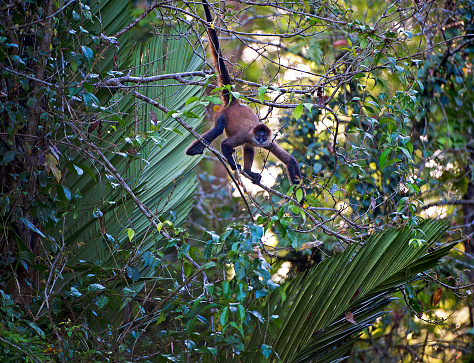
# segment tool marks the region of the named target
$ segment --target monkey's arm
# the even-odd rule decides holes
[[[225,127],[226,119],[223,113],[217,120],[213,128],[204,134],[202,136],[209,144],[219,136],[223,133]],[[188,155],[193,155],[202,154],[205,147],[203,143],[198,140],[196,140],[187,148],[186,153]]]
[[[261,174],[257,173],[251,171],[254,158],[254,152],[255,154],[254,147],[252,146],[245,146],[243,151],[244,159],[244,171],[251,177],[251,181],[255,184],[259,183],[261,179]]]
[[[296,159],[287,152],[282,148],[275,142],[272,143],[267,149],[271,151],[274,155],[286,165],[286,168],[289,175],[290,179],[293,184],[299,184],[302,180],[301,173]]]

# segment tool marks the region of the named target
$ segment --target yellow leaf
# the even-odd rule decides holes
[[[59,183],[61,179],[61,172],[58,167],[58,162],[56,158],[51,154],[47,154],[46,157],[47,166],[49,166],[49,167],[57,181]]]
[[[213,111],[217,112],[220,111],[221,107],[220,109],[220,106],[216,105],[213,106]]]

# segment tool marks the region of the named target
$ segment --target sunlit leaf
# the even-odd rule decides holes
[[[301,117],[303,110],[303,105],[299,105],[295,107],[294,114],[296,120],[297,120]]]

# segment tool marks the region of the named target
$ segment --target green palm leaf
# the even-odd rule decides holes
[[[283,321],[281,329],[273,334],[269,333],[265,337],[260,334],[266,327],[257,327],[251,339],[254,354],[246,357],[244,361],[253,362],[261,360],[260,345],[265,344],[271,346],[283,362],[304,362],[316,359],[320,362],[330,362],[344,354],[359,332],[374,322],[376,318],[384,314],[383,310],[390,301],[389,294],[395,291],[401,284],[413,280],[417,273],[435,266],[441,257],[449,252],[451,245],[441,248],[434,252],[427,253],[428,249],[446,230],[446,224],[438,221],[428,221],[418,228],[424,233],[425,244],[419,246],[410,242],[413,233],[407,228],[375,234],[361,247],[353,245],[340,254],[322,261],[305,276],[301,276],[285,285],[286,298],[284,301],[279,292],[273,293],[268,299],[266,305],[260,310],[267,313],[267,318],[277,314]],[[345,312],[352,312],[357,325],[350,322],[345,318]]]
[[[119,147],[111,148],[109,143],[100,143],[101,147],[108,147],[107,157],[126,180],[130,187],[143,203],[162,218],[172,220],[175,225],[180,225],[189,213],[195,189],[197,184],[193,167],[201,158],[190,158],[183,153],[193,137],[170,117],[166,117],[161,111],[135,98],[130,94],[114,93],[107,90],[97,93],[102,105],[107,105],[110,100],[115,102],[114,117],[119,119],[122,126],[111,141]],[[68,178],[68,185],[71,190],[79,190],[82,194],[82,208],[76,219],[66,221],[66,241],[69,245],[82,244],[70,261],[73,266],[80,261],[110,261],[128,240],[126,229],[131,228],[135,233],[134,242],[142,253],[158,243],[161,237],[157,231],[150,230],[150,225],[131,199],[101,167],[78,156],[73,163],[91,172]],[[132,69],[132,76],[145,76],[200,70],[203,64],[202,58],[197,55],[183,37],[174,31],[169,34],[157,36],[140,49],[121,48],[118,53],[123,62],[121,69]],[[158,101],[169,109],[182,109],[188,98],[199,94],[201,86],[180,85],[174,80],[164,80],[136,89],[139,93]],[[101,1],[100,20],[100,29],[108,29],[107,34],[112,34],[132,20],[129,8],[122,5],[126,2]],[[131,146],[123,141],[128,135],[144,134],[150,130],[150,111],[154,111],[158,120],[162,122],[163,127],[159,135],[163,140],[159,146],[150,141],[142,144],[135,158],[125,157],[123,151]],[[199,128],[202,124],[203,107],[192,110],[199,118],[181,118],[194,128]],[[102,71],[111,70],[114,63],[114,52],[105,53],[100,67]],[[100,232],[99,216],[106,234],[105,239]],[[120,44],[127,44],[127,40],[119,39]],[[98,9],[92,8],[93,13],[98,14]]]

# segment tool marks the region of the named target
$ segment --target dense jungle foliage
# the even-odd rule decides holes
[[[419,1],[212,1],[209,5],[215,22],[206,23],[202,2],[90,0],[6,0],[0,3],[0,266],[0,360],[43,362],[91,361],[118,362],[468,362],[474,361],[474,239],[474,179],[472,170],[474,151],[474,4],[471,0]],[[274,133],[276,141],[296,158],[303,174],[302,185],[291,186],[283,164],[266,150],[257,151],[253,171],[261,172],[262,182],[253,185],[243,171],[232,172],[220,150],[221,137],[206,149],[203,156],[186,156],[185,148],[212,124],[213,117],[223,106],[205,29],[207,24],[218,32],[225,61],[234,82],[231,96],[248,105]],[[234,150],[236,162],[242,162],[242,150]]]

